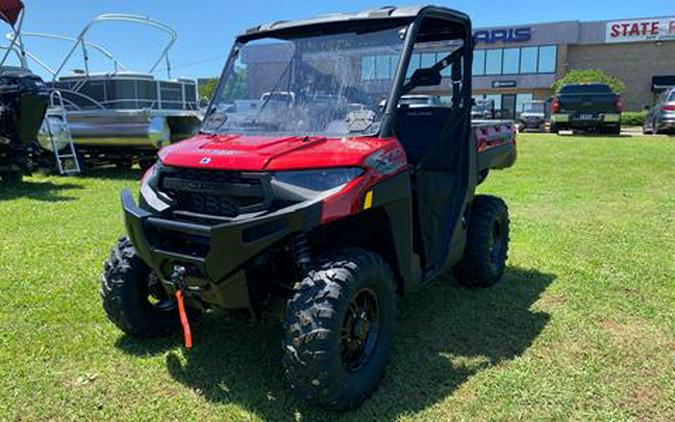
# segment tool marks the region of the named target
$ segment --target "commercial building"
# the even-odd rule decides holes
[[[675,16],[669,17],[645,18],[586,22],[572,21],[536,24],[511,27],[478,28],[473,32],[476,43],[473,66],[473,89],[475,97],[492,99],[504,118],[514,117],[528,100],[544,100],[552,96],[552,83],[573,69],[600,69],[617,77],[625,83],[624,102],[627,110],[638,110],[653,103],[656,94],[666,86],[675,86]],[[267,46],[264,54],[251,47],[242,58],[242,64],[247,66],[249,93],[255,96],[273,88],[274,76],[282,73],[291,54],[289,48],[279,45],[272,50]],[[392,79],[398,62],[398,55],[393,52],[384,53],[376,48],[364,49],[362,56],[351,57],[352,63],[343,63],[356,71],[348,73],[359,75],[360,80],[351,82],[370,92],[376,92],[386,85],[381,82]],[[449,45],[438,45],[416,51],[412,58],[411,69],[431,66],[454,49]],[[333,62],[335,58],[327,54],[317,54],[315,70],[328,74],[338,68]],[[431,94],[446,95],[449,85],[450,70],[445,68],[441,88],[424,90]]]
[[[621,79],[626,85],[624,99],[627,110],[640,110],[643,106],[652,104],[655,94],[666,85],[675,85],[675,17],[661,17],[588,22],[573,21],[520,26],[516,27],[482,28],[475,32],[476,47],[473,71],[474,76],[473,85],[475,95],[494,99],[497,108],[505,110],[518,110],[524,101],[532,99],[545,99],[552,95],[551,84],[571,69],[601,69]]]

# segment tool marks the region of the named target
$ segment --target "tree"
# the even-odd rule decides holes
[[[231,75],[224,88],[222,98],[227,101],[231,101],[241,99],[246,99],[248,94],[247,75],[246,69],[242,67],[237,67],[234,71],[234,76]],[[219,78],[213,78],[199,85],[199,93],[200,99],[210,100],[218,86]]]
[[[217,86],[218,82],[218,78],[210,78],[207,82],[199,84],[199,96],[200,100],[210,100]]]
[[[557,94],[564,85],[582,83],[603,83],[609,85],[615,93],[623,93],[626,88],[625,83],[618,78],[604,71],[596,69],[584,70],[575,70],[570,71],[562,78],[555,81],[552,86],[552,88]]]

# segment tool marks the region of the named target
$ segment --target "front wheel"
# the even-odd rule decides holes
[[[509,221],[508,208],[503,200],[493,196],[477,195],[472,205],[467,236],[467,242],[462,260],[455,266],[454,271],[460,283],[467,286],[476,287],[486,287],[491,286],[499,282],[503,274],[507,260],[509,236]]]
[[[128,238],[121,238],[112,250],[109,258],[105,263],[104,271],[101,277],[101,286],[100,293],[103,303],[103,307],[108,317],[116,326],[129,335],[140,338],[147,338],[156,337],[168,331],[179,327],[179,319],[175,302],[164,292],[159,280],[145,263],[140,259]]]
[[[393,274],[386,262],[377,254],[361,249],[345,249],[333,253],[320,260],[315,270],[310,272],[294,289],[294,295],[287,303],[284,325],[286,332],[283,342],[285,375],[291,386],[299,396],[308,402],[336,410],[345,410],[355,408],[371,395],[380,382],[387,362],[394,326],[396,293]]]

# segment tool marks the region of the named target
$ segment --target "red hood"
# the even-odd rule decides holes
[[[210,135],[202,134],[162,149],[159,155],[165,165],[171,166],[249,171],[304,169],[308,168],[358,166],[371,154],[387,145],[391,147],[392,141],[369,137],[343,138],[308,137],[296,136],[287,137],[230,135]]]

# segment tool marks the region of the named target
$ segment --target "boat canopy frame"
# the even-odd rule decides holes
[[[118,14],[112,13],[97,16],[87,23],[77,37],[71,37],[54,34],[35,32],[27,32],[23,34],[11,33],[7,35],[10,40],[18,45],[24,57],[24,67],[26,56],[52,75],[53,80],[56,81],[78,49],[81,49],[84,66],[84,73],[86,78],[90,77],[89,62],[89,48],[96,50],[113,63],[113,75],[123,71],[130,71],[127,67],[102,45],[89,41],[86,37],[92,28],[98,24],[114,22],[129,23],[147,26],[158,30],[168,35],[168,41],[161,50],[159,55],[147,72],[152,75],[164,61],[168,80],[172,79],[172,69],[169,56],[169,52],[177,40],[177,34],[175,30],[162,22],[146,16],[127,14]],[[54,69],[46,64],[33,54],[27,51],[22,40],[23,36],[43,38],[71,42],[72,46],[60,64]]]
[[[5,52],[0,60],[0,66],[4,66],[11,53],[14,52],[18,57],[21,68],[27,68],[26,55],[22,47],[22,29],[25,13],[25,9],[21,0],[0,0],[0,21],[6,22],[12,30],[11,34],[10,43],[7,47],[0,47],[0,51],[5,50]]]

